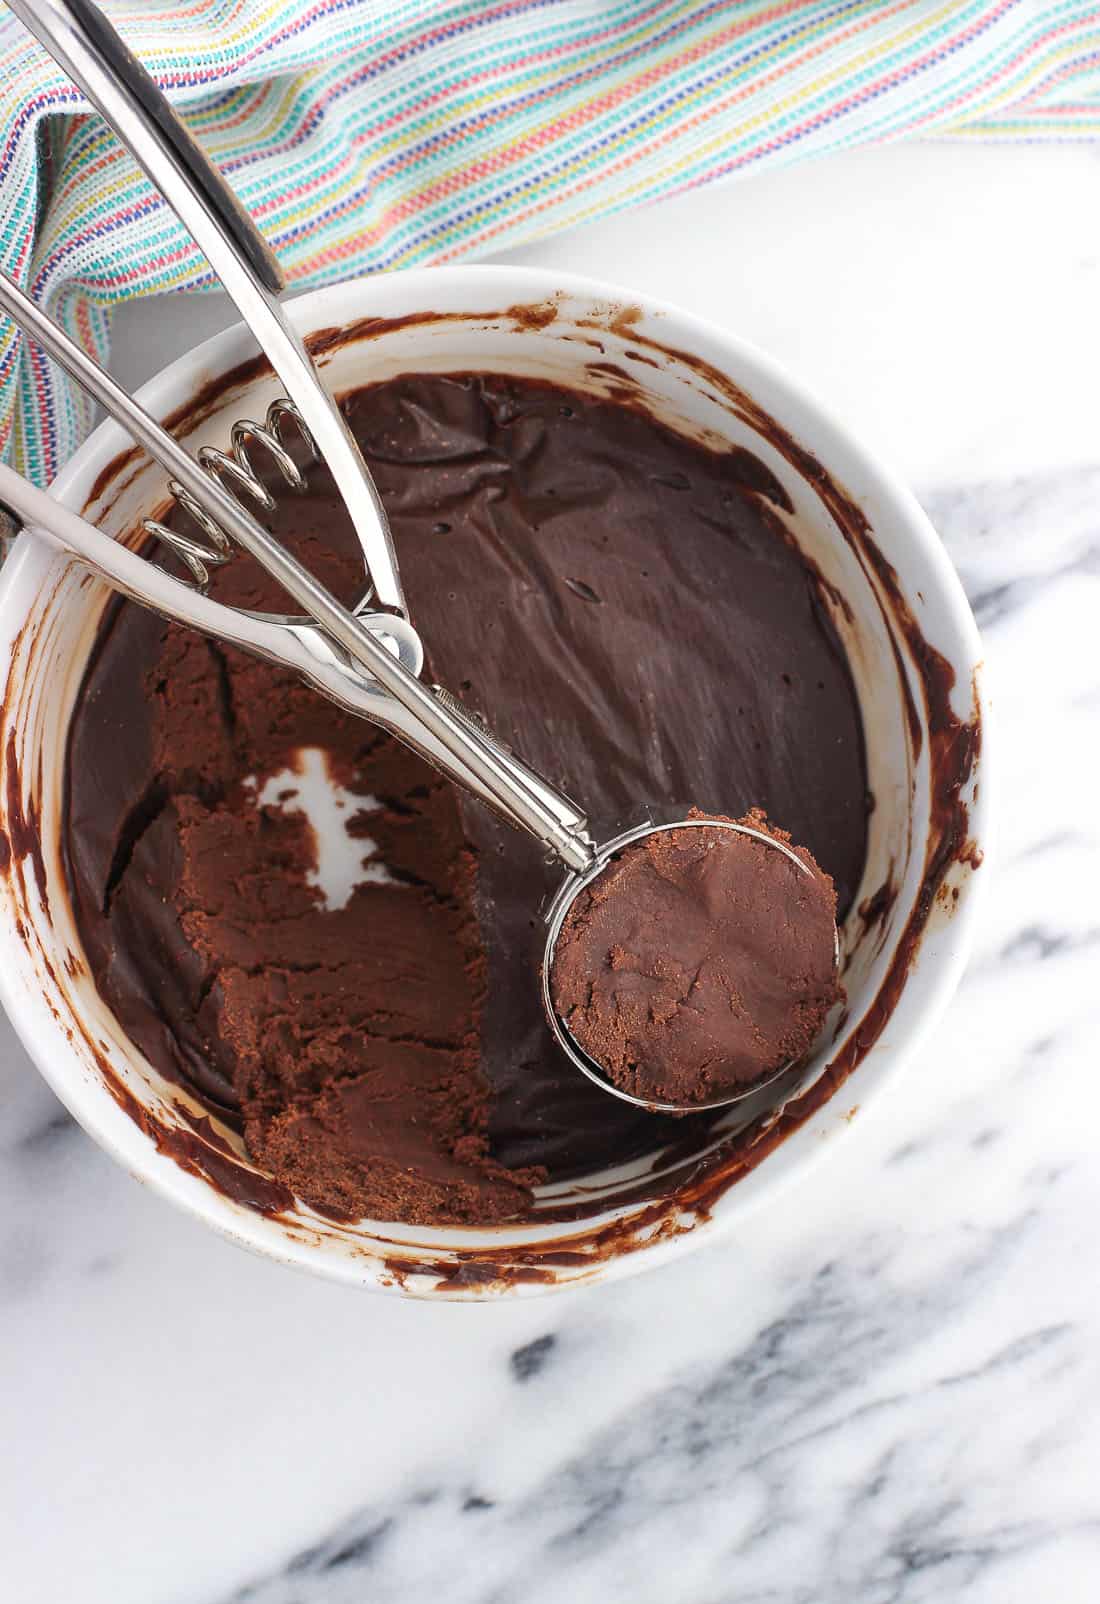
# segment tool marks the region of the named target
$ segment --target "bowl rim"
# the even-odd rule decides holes
[[[950,637],[949,662],[967,661],[982,729],[981,785],[970,807],[970,832],[988,862],[990,834],[989,709],[978,630],[957,574],[926,513],[901,479],[833,417],[814,391],[750,341],[670,302],[597,279],[550,269],[491,264],[461,264],[349,279],[300,294],[286,304],[289,318],[304,333],[365,317],[399,315],[493,288],[502,304],[545,302],[556,294],[617,306],[639,305],[647,317],[666,319],[676,343],[707,350],[709,360],[754,398],[766,390],[764,405],[810,447],[861,506],[871,499],[887,508],[930,570],[937,609],[937,641]],[[42,1000],[17,983],[9,965],[0,964],[0,1003],[39,1072],[86,1131],[130,1174],[234,1242],[266,1258],[342,1282],[414,1297],[488,1301],[581,1287],[640,1272],[712,1241],[814,1169],[856,1123],[844,1114],[830,1120],[829,1140],[805,1141],[823,1115],[836,1112],[833,1097],[770,1156],[787,1162],[760,1165],[725,1192],[693,1227],[596,1261],[584,1274],[564,1280],[462,1288],[408,1285],[387,1275],[381,1253],[352,1256],[270,1231],[271,1221],[231,1202],[200,1177],[185,1172],[121,1110],[102,1081],[79,1072],[72,1049]],[[903,1044],[858,1090],[860,1116],[878,1105],[948,1004],[968,960],[989,872],[972,876],[950,923],[938,928],[935,961],[920,965],[923,987],[918,1016],[906,1023]],[[135,392],[136,398],[158,418],[256,352],[245,325],[235,321],[162,368]],[[109,420],[99,424],[56,476],[50,493],[79,511],[99,473],[133,442],[121,427]],[[6,634],[5,603],[28,569],[56,562],[56,551],[24,533],[0,571],[0,627]],[[0,936],[15,941],[6,900],[0,906]],[[463,1229],[450,1227],[441,1254],[471,1252],[451,1237]],[[851,1077],[854,1088],[875,1047]]]

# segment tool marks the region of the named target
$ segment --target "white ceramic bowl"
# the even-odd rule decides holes
[[[928,853],[944,822],[932,770],[951,744],[966,744],[981,709],[978,636],[962,590],[934,532],[911,494],[831,421],[820,405],[765,357],[725,332],[679,311],[587,280],[509,268],[459,267],[341,284],[297,299],[291,313],[301,330],[352,329],[323,356],[329,383],[339,392],[398,371],[494,369],[550,377],[592,390],[633,384],[656,414],[690,434],[749,447],[773,470],[793,501],[792,529],[851,610],[835,610],[861,698],[874,798],[867,872],[857,903],[891,877],[897,895],[879,923],[848,920],[848,1023],[800,1079],[798,1117],[772,1115],[752,1125],[747,1164],[710,1153],[706,1179],[695,1160],[670,1172],[662,1199],[622,1204],[624,1176],[588,1177],[584,1218],[494,1228],[433,1230],[375,1221],[336,1226],[304,1206],[270,1217],[232,1201],[216,1185],[217,1157],[190,1139],[172,1153],[181,1090],[162,1081],[122,1033],[88,977],[69,903],[59,848],[66,726],[108,593],[55,549],[30,533],[21,538],[0,577],[0,671],[6,683],[0,732],[6,770],[0,817],[10,860],[0,878],[0,997],[35,1062],[78,1121],[127,1169],[223,1233],[261,1253],[334,1278],[421,1295],[484,1298],[610,1278],[691,1248],[773,1195],[849,1131],[848,1111],[881,1095],[958,982],[970,940],[988,807],[988,784],[977,785],[977,761],[960,790],[970,844],[928,882]],[[53,487],[56,496],[113,534],[125,533],[164,496],[163,475],[135,463],[107,472],[130,443],[115,426],[103,426],[79,451]],[[161,418],[188,406],[203,387],[254,356],[250,337],[238,327],[214,338],[164,371],[140,392],[146,407]],[[260,416],[278,387],[260,376],[190,412],[188,442],[225,444],[234,416]],[[951,712],[924,703],[920,669],[940,660],[956,675]],[[828,1098],[827,1066],[857,1060],[849,1079]],[[886,1028],[879,992],[890,973],[894,995]],[[855,1031],[876,1039],[860,1059],[852,1042]],[[935,891],[926,923],[913,910]],[[744,1125],[744,1110],[728,1115],[724,1130]],[[906,719],[906,684],[919,729]]]

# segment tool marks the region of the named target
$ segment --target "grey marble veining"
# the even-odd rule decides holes
[[[957,1000],[888,1108],[843,1152],[733,1239],[640,1280],[508,1311],[400,1308],[296,1279],[239,1255],[136,1191],[84,1138],[9,1041],[5,1048],[0,1298],[15,1351],[58,1359],[70,1311],[98,1303],[88,1384],[106,1388],[106,1420],[135,1386],[148,1388],[149,1432],[130,1429],[129,1450],[162,1455],[151,1490],[135,1465],[127,1511],[135,1519],[167,1489],[193,1497],[204,1454],[242,1463],[226,1484],[243,1502],[206,1525],[207,1559],[177,1588],[168,1572],[120,1597],[221,1604],[376,1604],[446,1598],[449,1604],[728,1601],[744,1604],[908,1604],[1093,1599],[1100,1574],[1100,1313],[1094,1228],[1100,1193],[1095,1155],[1099,826],[1096,813],[1100,469],[932,492],[923,498],[984,617],[1002,817],[989,912]],[[90,1447],[100,1411],[62,1384],[70,1430],[53,1433],[109,1472],[111,1445]],[[52,1410],[57,1372],[44,1374],[14,1401],[28,1437]],[[219,1267],[196,1310],[186,1280],[213,1255]],[[175,1413],[198,1407],[207,1434],[192,1442]],[[343,1468],[337,1489],[324,1480],[335,1439]],[[257,1532],[244,1555],[233,1539],[240,1519]],[[61,1475],[69,1499],[82,1478]]]
[[[1001,1598],[1005,1573],[1069,1536],[1100,1541],[1100,1515],[1084,1513],[1053,1526],[1015,1500],[1015,1484],[1048,1463],[1055,1450],[1051,1421],[1035,1420],[988,1476],[964,1476],[982,1457],[996,1411],[1056,1382],[1069,1393],[1081,1375],[1071,1322],[1031,1325],[963,1365],[922,1364],[921,1353],[989,1285],[1009,1274],[1035,1216],[1029,1211],[974,1239],[915,1287],[898,1287],[889,1268],[905,1245],[899,1232],[870,1235],[798,1281],[779,1312],[742,1347],[715,1363],[693,1364],[579,1442],[517,1498],[503,1497],[462,1475],[429,1479],[395,1499],[365,1506],[274,1572],[226,1596],[244,1604],[337,1604],[441,1596],[460,1604],[503,1604],[509,1600],[710,1598],[809,1604],[905,1604],[948,1597]],[[574,1361],[550,1348],[534,1380],[548,1409],[575,1384]]]
[[[973,960],[954,1001],[905,1076],[833,1156],[726,1239],[650,1275],[575,1294],[488,1309],[416,1306],[321,1283],[247,1256],[133,1184],[68,1119],[0,1020],[0,1409],[6,1445],[0,1488],[0,1594],[18,1604],[775,1604],[1094,1604],[1100,1592],[1100,1100],[1100,451],[1061,467],[1018,430],[1009,453],[974,449],[969,477],[959,459],[1008,420],[1070,403],[1040,389],[1007,397],[967,350],[954,367],[989,404],[964,441],[946,438],[931,379],[898,364],[890,347],[851,376],[851,396],[877,376],[896,437],[909,417],[926,420],[914,456],[944,463],[921,495],[980,615],[993,703],[987,752],[999,803],[989,889]],[[965,235],[972,255],[992,230],[985,350],[1030,307],[1039,251],[1020,226],[1017,254],[1000,211]],[[825,299],[847,294],[849,223],[810,219],[814,237],[838,242],[816,315],[786,313],[761,278],[759,326],[767,344],[826,324]],[[968,179],[954,205],[913,220],[886,194],[874,222],[915,253],[931,234],[945,260],[985,190]],[[1069,209],[1058,271],[1087,354],[1097,279],[1084,235],[1071,264]],[[917,263],[941,301],[911,304],[908,355],[940,338],[932,318],[961,319],[927,254]],[[889,324],[910,269],[903,264],[866,317]],[[1095,377],[1064,353],[1075,406],[1095,403]],[[852,358],[823,333],[805,359],[841,371]],[[1003,204],[1039,160],[1008,153]],[[772,264],[784,250],[782,207],[763,257]],[[970,427],[965,407],[948,397],[950,430]],[[766,192],[752,189],[755,225],[766,226]],[[726,305],[727,277],[713,276],[711,296]],[[614,235],[621,253],[645,221]]]

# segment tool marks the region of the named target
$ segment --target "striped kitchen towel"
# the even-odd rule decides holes
[[[101,0],[119,30],[169,93],[252,212],[296,286],[500,249],[614,211],[807,155],[908,136],[1080,139],[1100,134],[1100,7],[1095,0],[522,0]],[[0,19],[0,261],[91,350],[107,355],[110,307],[129,297],[210,287],[205,261],[102,124],[10,14]],[[89,406],[46,359],[5,327],[0,332],[0,447],[32,479],[47,482],[90,425]]]

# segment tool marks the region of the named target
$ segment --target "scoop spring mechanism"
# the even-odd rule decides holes
[[[253,465],[248,446],[262,446],[288,487],[299,494],[307,488],[302,469],[285,445],[286,425],[291,424],[313,460],[318,456],[316,444],[297,405],[285,396],[270,403],[263,425],[245,418],[232,425],[230,453],[205,445],[195,455],[204,471],[240,498],[242,494],[268,512],[275,509],[275,499]],[[230,559],[234,550],[229,534],[194,495],[176,480],[170,480],[168,488],[178,506],[193,520],[209,544],[205,544],[151,517],[142,520],[142,527],[151,536],[164,543],[188,569],[196,588],[204,593],[210,582],[209,568],[222,565]]]

